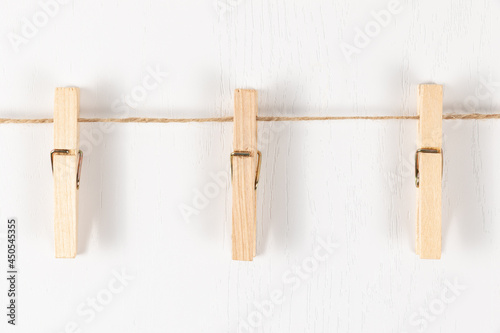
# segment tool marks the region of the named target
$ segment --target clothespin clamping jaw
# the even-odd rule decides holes
[[[441,231],[442,208],[441,204],[442,188],[443,157],[442,146],[442,108],[443,90],[441,85],[429,84],[421,84],[418,89],[418,110],[419,114],[418,137],[418,148],[415,154],[415,180],[417,191],[416,253],[423,259],[441,259]]]
[[[252,261],[256,254],[256,191],[259,178],[261,163],[261,152],[257,150],[257,91],[252,90],[236,89],[235,94],[234,131],[233,146],[234,151],[231,155],[232,201],[232,260]]]
[[[54,150],[51,151],[51,162],[54,181],[55,206],[54,217],[55,247],[55,254],[56,258],[75,258],[77,251],[78,207],[78,193],[83,155],[83,152],[79,148],[79,127],[78,123],[79,113],[79,88],[72,87],[70,88],[56,88],[55,95],[54,120]]]

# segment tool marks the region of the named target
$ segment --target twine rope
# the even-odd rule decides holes
[[[78,122],[85,123],[95,123],[99,122],[116,123],[184,123],[227,122],[233,122],[233,117],[196,118],[152,118],[130,117],[128,118],[79,118]],[[418,120],[420,116],[414,115],[407,116],[315,116],[293,117],[257,117],[257,121],[266,121],[270,122],[277,121],[313,121],[346,120],[407,120],[411,119]],[[463,120],[472,119],[476,120],[491,119],[500,119],[500,114],[480,114],[476,113],[470,114],[449,114],[443,114],[443,120]],[[32,124],[53,123],[53,118],[26,119],[4,118],[0,118],[0,124]]]

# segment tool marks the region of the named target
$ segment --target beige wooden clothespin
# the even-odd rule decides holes
[[[441,85],[429,84],[421,84],[418,89],[418,111],[419,115],[418,136],[418,148],[415,155],[415,172],[417,192],[416,253],[423,259],[441,259],[441,227],[442,211],[441,206],[443,162],[442,149],[442,124],[443,90]]]
[[[54,183],[55,205],[54,221],[55,241],[55,254],[56,258],[75,258],[77,251],[78,207],[78,192],[83,154],[79,147],[79,127],[78,123],[79,113],[79,88],[72,87],[70,88],[56,88],[55,93],[54,120],[54,149],[51,153],[51,160]]]
[[[261,161],[261,154],[257,147],[257,91],[253,90],[237,89],[235,92],[235,102],[234,125],[233,152],[231,155],[231,170],[233,199],[232,206],[232,259],[237,260],[252,261],[256,254],[256,190],[259,177]]]

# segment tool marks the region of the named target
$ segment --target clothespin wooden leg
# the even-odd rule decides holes
[[[231,156],[232,188],[233,195],[232,212],[232,256],[233,260],[240,260],[251,261],[256,254],[256,190],[260,169],[261,154],[257,149],[257,91],[251,90],[237,89],[235,92],[235,102],[233,152]]]
[[[443,92],[442,85],[424,84],[419,86],[418,97],[419,124],[418,133],[418,147],[415,156],[416,183],[418,194],[416,233],[416,253],[423,259],[441,259],[441,205],[443,161],[442,150],[442,106]]]
[[[51,153],[51,159],[54,182],[55,204],[54,224],[55,238],[55,254],[56,258],[75,258],[77,251],[78,205],[78,190],[82,157],[82,153],[79,149],[79,127],[78,123],[79,113],[79,88],[56,88],[55,95],[54,120],[54,149]]]

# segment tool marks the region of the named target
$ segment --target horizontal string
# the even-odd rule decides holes
[[[78,122],[87,123],[105,122],[122,123],[185,123],[196,122],[200,123],[209,122],[232,122],[234,117],[199,118],[146,118],[133,117],[129,118],[79,118]],[[257,117],[257,121],[317,121],[340,120],[402,120],[413,119],[418,120],[419,116],[413,116],[328,116],[294,117]],[[500,119],[500,114],[443,114],[443,119],[447,120],[462,119],[460,120],[473,119]],[[53,118],[27,119],[18,119],[0,118],[0,124],[30,124],[53,123]]]

